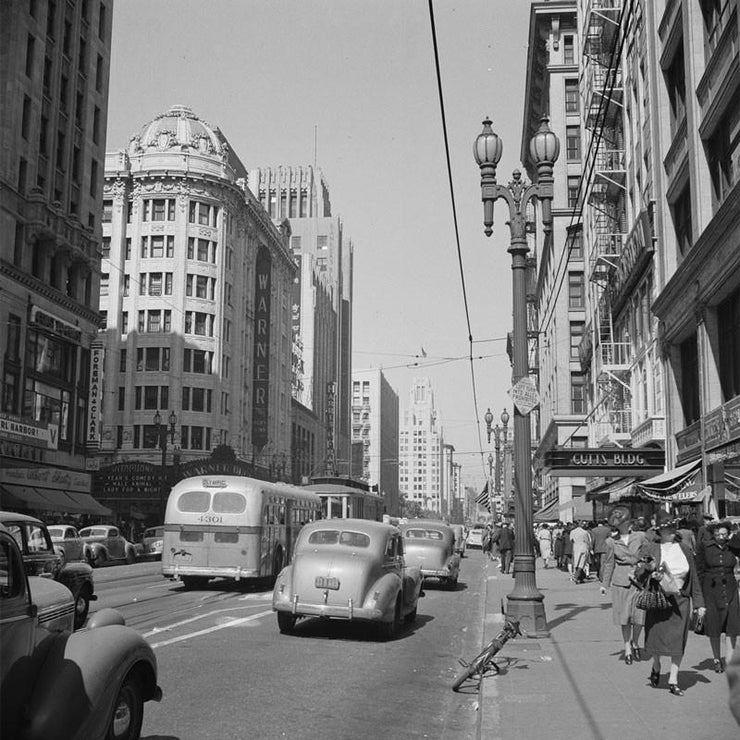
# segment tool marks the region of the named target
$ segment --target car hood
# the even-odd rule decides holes
[[[301,603],[314,603],[346,605],[351,598],[354,604],[360,605],[377,575],[377,566],[374,558],[366,554],[337,552],[327,549],[319,551],[300,553],[294,559],[292,566],[292,594],[297,595]],[[327,579],[320,582],[316,579]]]

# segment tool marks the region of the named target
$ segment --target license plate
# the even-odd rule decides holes
[[[326,577],[320,576],[315,578],[315,588],[337,590],[340,588],[340,583],[338,579],[333,577]]]

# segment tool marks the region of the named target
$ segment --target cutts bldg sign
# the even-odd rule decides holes
[[[644,477],[655,475],[664,472],[665,454],[663,449],[642,448],[638,449],[622,448],[587,448],[575,449],[570,448],[549,450],[545,456],[545,469],[548,474],[555,477],[587,476],[625,476],[630,475]]]

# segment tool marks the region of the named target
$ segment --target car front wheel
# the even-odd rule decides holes
[[[134,564],[136,561],[136,555],[133,549],[129,549],[131,550],[128,550],[126,556],[126,560],[128,564]]]
[[[74,626],[75,631],[83,626],[88,615],[90,596],[88,587],[84,587],[79,590],[75,599]]]
[[[135,740],[139,738],[143,719],[143,702],[139,685],[135,678],[129,675],[124,681],[118,693],[108,727],[106,740]]]
[[[106,561],[106,555],[103,550],[99,550],[96,552],[91,554],[90,565],[94,568],[102,566]]]

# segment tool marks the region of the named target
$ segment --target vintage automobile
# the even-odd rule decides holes
[[[20,551],[13,536],[0,526],[0,737],[16,740],[89,740],[97,738],[139,739],[145,701],[161,699],[161,690],[157,684],[157,662],[151,647],[136,631],[126,626],[120,614],[111,609],[103,609],[92,616],[86,629],[73,632],[74,602],[68,589],[52,580],[26,575]]]
[[[469,531],[467,539],[467,547],[483,549],[483,540],[485,532],[483,525],[474,525]]]
[[[297,620],[303,617],[320,617],[377,623],[381,636],[391,640],[403,621],[410,623],[416,619],[417,603],[421,593],[422,578],[419,568],[407,566],[404,556],[404,545],[399,529],[391,525],[368,520],[352,519],[331,519],[309,523],[302,528],[296,542],[292,563],[281,571],[274,586],[272,605],[281,633],[291,632]]]
[[[88,547],[88,554],[90,565],[97,568],[109,561],[124,560],[130,564],[136,561],[136,547],[124,538],[117,527],[106,525],[93,525],[80,530],[79,534]]]
[[[452,524],[451,527],[455,537],[455,544],[454,542],[455,551],[463,559],[466,547],[467,534],[465,528],[462,524]]]
[[[144,531],[141,537],[141,551],[140,556],[144,558],[155,559],[161,559],[162,555],[164,532],[164,526],[149,527]]]
[[[457,585],[460,563],[460,555],[454,551],[454,534],[450,526],[441,521],[416,519],[410,520],[401,526],[401,530],[403,537],[407,563],[418,566],[424,579],[437,578],[442,583],[454,589]]]
[[[55,550],[61,559],[63,563],[71,561],[89,561],[88,546],[86,542],[81,539],[77,530],[74,526],[62,524],[63,525],[48,525],[48,529]]]
[[[72,594],[74,601],[74,629],[82,627],[88,614],[90,601],[98,599],[94,592],[94,584],[92,568],[85,562],[64,562],[58,554],[45,524],[34,517],[14,512],[0,512],[0,523],[14,538],[20,549],[26,571],[29,576],[39,576],[55,580],[64,585]]]

